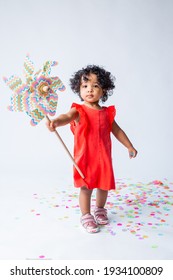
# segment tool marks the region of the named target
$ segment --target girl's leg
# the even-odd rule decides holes
[[[82,214],[83,215],[88,214],[86,213],[90,213],[91,200],[92,190],[90,190],[85,187],[81,187],[80,192],[79,199],[79,203]]]
[[[92,190],[87,189],[86,187],[82,187],[80,190],[79,201],[81,212],[82,212],[81,223],[86,230],[90,233],[95,233],[99,231],[99,228],[96,223],[93,215],[91,215],[90,210],[91,204],[91,200]]]
[[[97,189],[96,196],[96,207],[100,208],[104,208],[104,206],[105,206],[108,194],[108,191],[103,190],[99,189]]]
[[[103,207],[105,206],[108,194],[108,191],[100,190],[102,189],[97,189],[96,198],[96,207],[94,213],[95,219],[97,223],[101,225],[105,225],[108,224],[109,221],[107,215],[107,210]]]

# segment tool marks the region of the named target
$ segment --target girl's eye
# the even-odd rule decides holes
[[[100,88],[100,87],[97,83],[95,86],[94,84],[94,88]]]
[[[80,85],[83,87],[81,88],[87,88],[87,85],[85,84]]]

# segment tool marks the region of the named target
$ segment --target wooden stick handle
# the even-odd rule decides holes
[[[56,129],[55,131],[54,131],[56,135],[62,144],[68,155],[73,163],[73,164],[82,178],[84,179],[85,178],[83,174],[78,166],[74,160],[74,159],[68,149],[64,142],[57,131]],[[51,122],[51,121],[47,115],[46,117],[49,122]]]

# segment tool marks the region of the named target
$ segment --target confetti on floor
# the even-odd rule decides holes
[[[108,234],[111,236],[116,236],[120,234],[132,235],[139,240],[142,241],[149,239],[151,234],[155,234],[156,240],[163,238],[164,234],[168,229],[173,231],[173,222],[170,218],[173,213],[173,183],[169,183],[166,179],[163,181],[155,180],[148,183],[144,183],[140,182],[134,183],[130,180],[119,179],[117,182],[117,187],[116,191],[110,191],[108,195],[107,206],[110,223],[105,226],[101,226],[101,230],[104,234]],[[34,193],[33,198],[36,202],[35,209],[31,209],[31,214],[38,218],[42,216],[46,208],[50,210],[57,211],[57,219],[60,221],[65,221],[70,220],[72,213],[78,216],[77,222],[80,218],[80,210],[78,200],[78,196],[79,190],[71,186],[69,186],[66,190],[60,191],[58,189],[53,193],[44,196],[43,193],[38,194]],[[95,204],[95,192],[93,192],[92,201],[92,211],[94,210]],[[150,248],[156,249],[158,246],[155,242]],[[65,209],[59,213],[57,210],[58,208]],[[77,227],[80,225],[75,223],[73,227]]]
[[[122,231],[126,232],[127,231],[135,236],[140,240],[144,240],[150,237],[150,233],[155,231],[157,235],[161,238],[163,235],[162,230],[164,227],[164,231],[168,227],[173,227],[173,223],[170,224],[170,215],[173,210],[173,183],[163,182],[156,180],[146,184],[139,182],[135,184],[129,183],[125,183],[124,184],[122,180],[118,180],[118,190],[114,192],[110,192],[108,199],[107,207],[109,211],[113,216],[111,221],[109,227],[105,228],[106,231],[115,236],[117,229],[121,227]]]

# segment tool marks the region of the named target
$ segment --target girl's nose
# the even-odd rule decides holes
[[[88,92],[92,92],[93,90],[92,86],[88,86]]]

